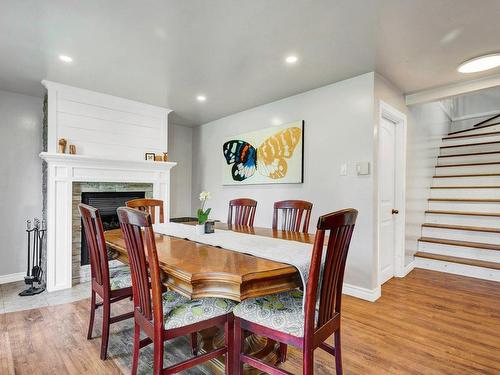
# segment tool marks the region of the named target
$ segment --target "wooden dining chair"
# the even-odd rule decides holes
[[[256,211],[257,201],[247,198],[241,198],[229,201],[229,206],[228,219],[227,224],[230,225],[253,226]]]
[[[347,209],[325,215],[319,218],[312,254],[309,276],[307,284],[304,311],[302,306],[303,292],[297,289],[264,297],[247,299],[234,308],[235,322],[235,374],[241,375],[244,363],[270,374],[292,374],[271,364],[265,363],[243,352],[244,331],[254,333],[287,344],[295,346],[303,351],[303,375],[312,375],[314,371],[314,350],[319,347],[335,357],[336,375],[342,375],[341,342],[341,332],[340,334],[342,289],[346,259],[357,216],[356,209]],[[334,333],[334,347],[324,342]],[[325,234],[329,236],[326,247],[324,250]],[[324,256],[324,269],[321,273],[323,254]]]
[[[125,203],[127,207],[138,209],[146,212],[150,214],[152,219],[152,223],[155,224],[160,223],[164,223],[164,203],[162,200],[154,199],[142,198],[130,200]],[[159,212],[159,222],[156,221],[156,215],[157,207]]]
[[[273,221],[272,228],[276,230],[307,233],[308,231],[311,213],[313,205],[311,202],[299,200],[287,200],[283,201],[274,202]],[[281,224],[279,221],[281,217]]]
[[[156,245],[152,225],[151,216],[147,213],[126,207],[122,207],[117,210],[130,262],[134,295],[134,342],[132,368],[131,375],[136,375],[140,348],[153,343],[153,375],[176,373],[193,367],[220,356],[225,355],[226,374],[232,374],[232,360],[233,316],[231,312],[235,303],[229,300],[220,298],[206,298],[191,300],[173,291],[163,291]],[[163,367],[165,341],[180,336],[191,335],[202,330],[223,325],[225,329],[225,342],[222,347],[166,368]],[[145,339],[140,339],[141,330],[146,335]]]
[[[103,307],[101,348],[100,359],[105,360],[107,356],[107,350],[109,338],[109,332],[110,324],[127,319],[133,318],[133,312],[122,314],[117,316],[111,317],[111,304],[126,298],[132,298],[132,286],[129,268],[125,266],[110,270],[108,262],[108,257],[101,217],[97,208],[83,204],[79,204],[78,208],[81,215],[87,243],[90,255],[91,281],[91,312],[87,338],[91,340],[96,308]],[[96,304],[96,293],[103,301]]]

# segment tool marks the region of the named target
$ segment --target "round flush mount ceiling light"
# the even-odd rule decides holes
[[[287,56],[285,60],[286,62],[286,63],[290,64],[294,64],[298,61],[298,57],[294,55],[289,55],[291,56]]]
[[[500,66],[500,53],[494,53],[496,54],[491,54],[478,57],[468,60],[458,66],[457,70],[461,73],[472,73],[479,72],[495,68]]]
[[[70,63],[73,62],[73,58],[69,56],[65,55],[59,55],[59,59],[62,61],[66,63]]]
[[[206,97],[205,95],[199,95],[195,98],[200,102],[205,102],[207,98]]]

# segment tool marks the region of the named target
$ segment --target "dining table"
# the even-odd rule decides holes
[[[163,283],[166,287],[192,299],[207,297],[227,298],[239,302],[249,298],[258,297],[294,289],[302,286],[301,278],[298,269],[291,265],[186,239],[155,233],[155,239]],[[314,244],[314,234],[283,231],[266,228],[228,225],[223,223],[215,223],[215,230],[226,230],[253,235]],[[263,361],[278,363],[278,344],[272,340],[250,334],[245,341],[245,350]],[[123,235],[120,229],[105,231],[105,240],[114,257],[124,263],[129,263]],[[200,332],[200,352],[208,351],[224,344],[223,329],[215,328]],[[207,364],[215,374],[224,374],[224,360],[216,359]],[[261,373],[257,370],[247,368],[245,374]],[[191,225],[196,223],[186,223]]]

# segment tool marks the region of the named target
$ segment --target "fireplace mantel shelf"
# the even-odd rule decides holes
[[[169,170],[178,163],[172,162],[138,160],[115,159],[86,155],[77,155],[57,153],[43,152],[38,155],[48,163],[88,165],[90,164],[94,165],[98,165],[123,169],[123,168],[130,169],[139,169],[153,171],[164,171]]]

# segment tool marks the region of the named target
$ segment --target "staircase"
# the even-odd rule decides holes
[[[415,267],[435,270],[484,279],[500,281],[500,114],[477,124],[471,129],[453,132],[444,137],[428,202],[428,209],[425,213],[425,222],[422,226],[422,236],[418,242],[418,251],[415,255]]]

